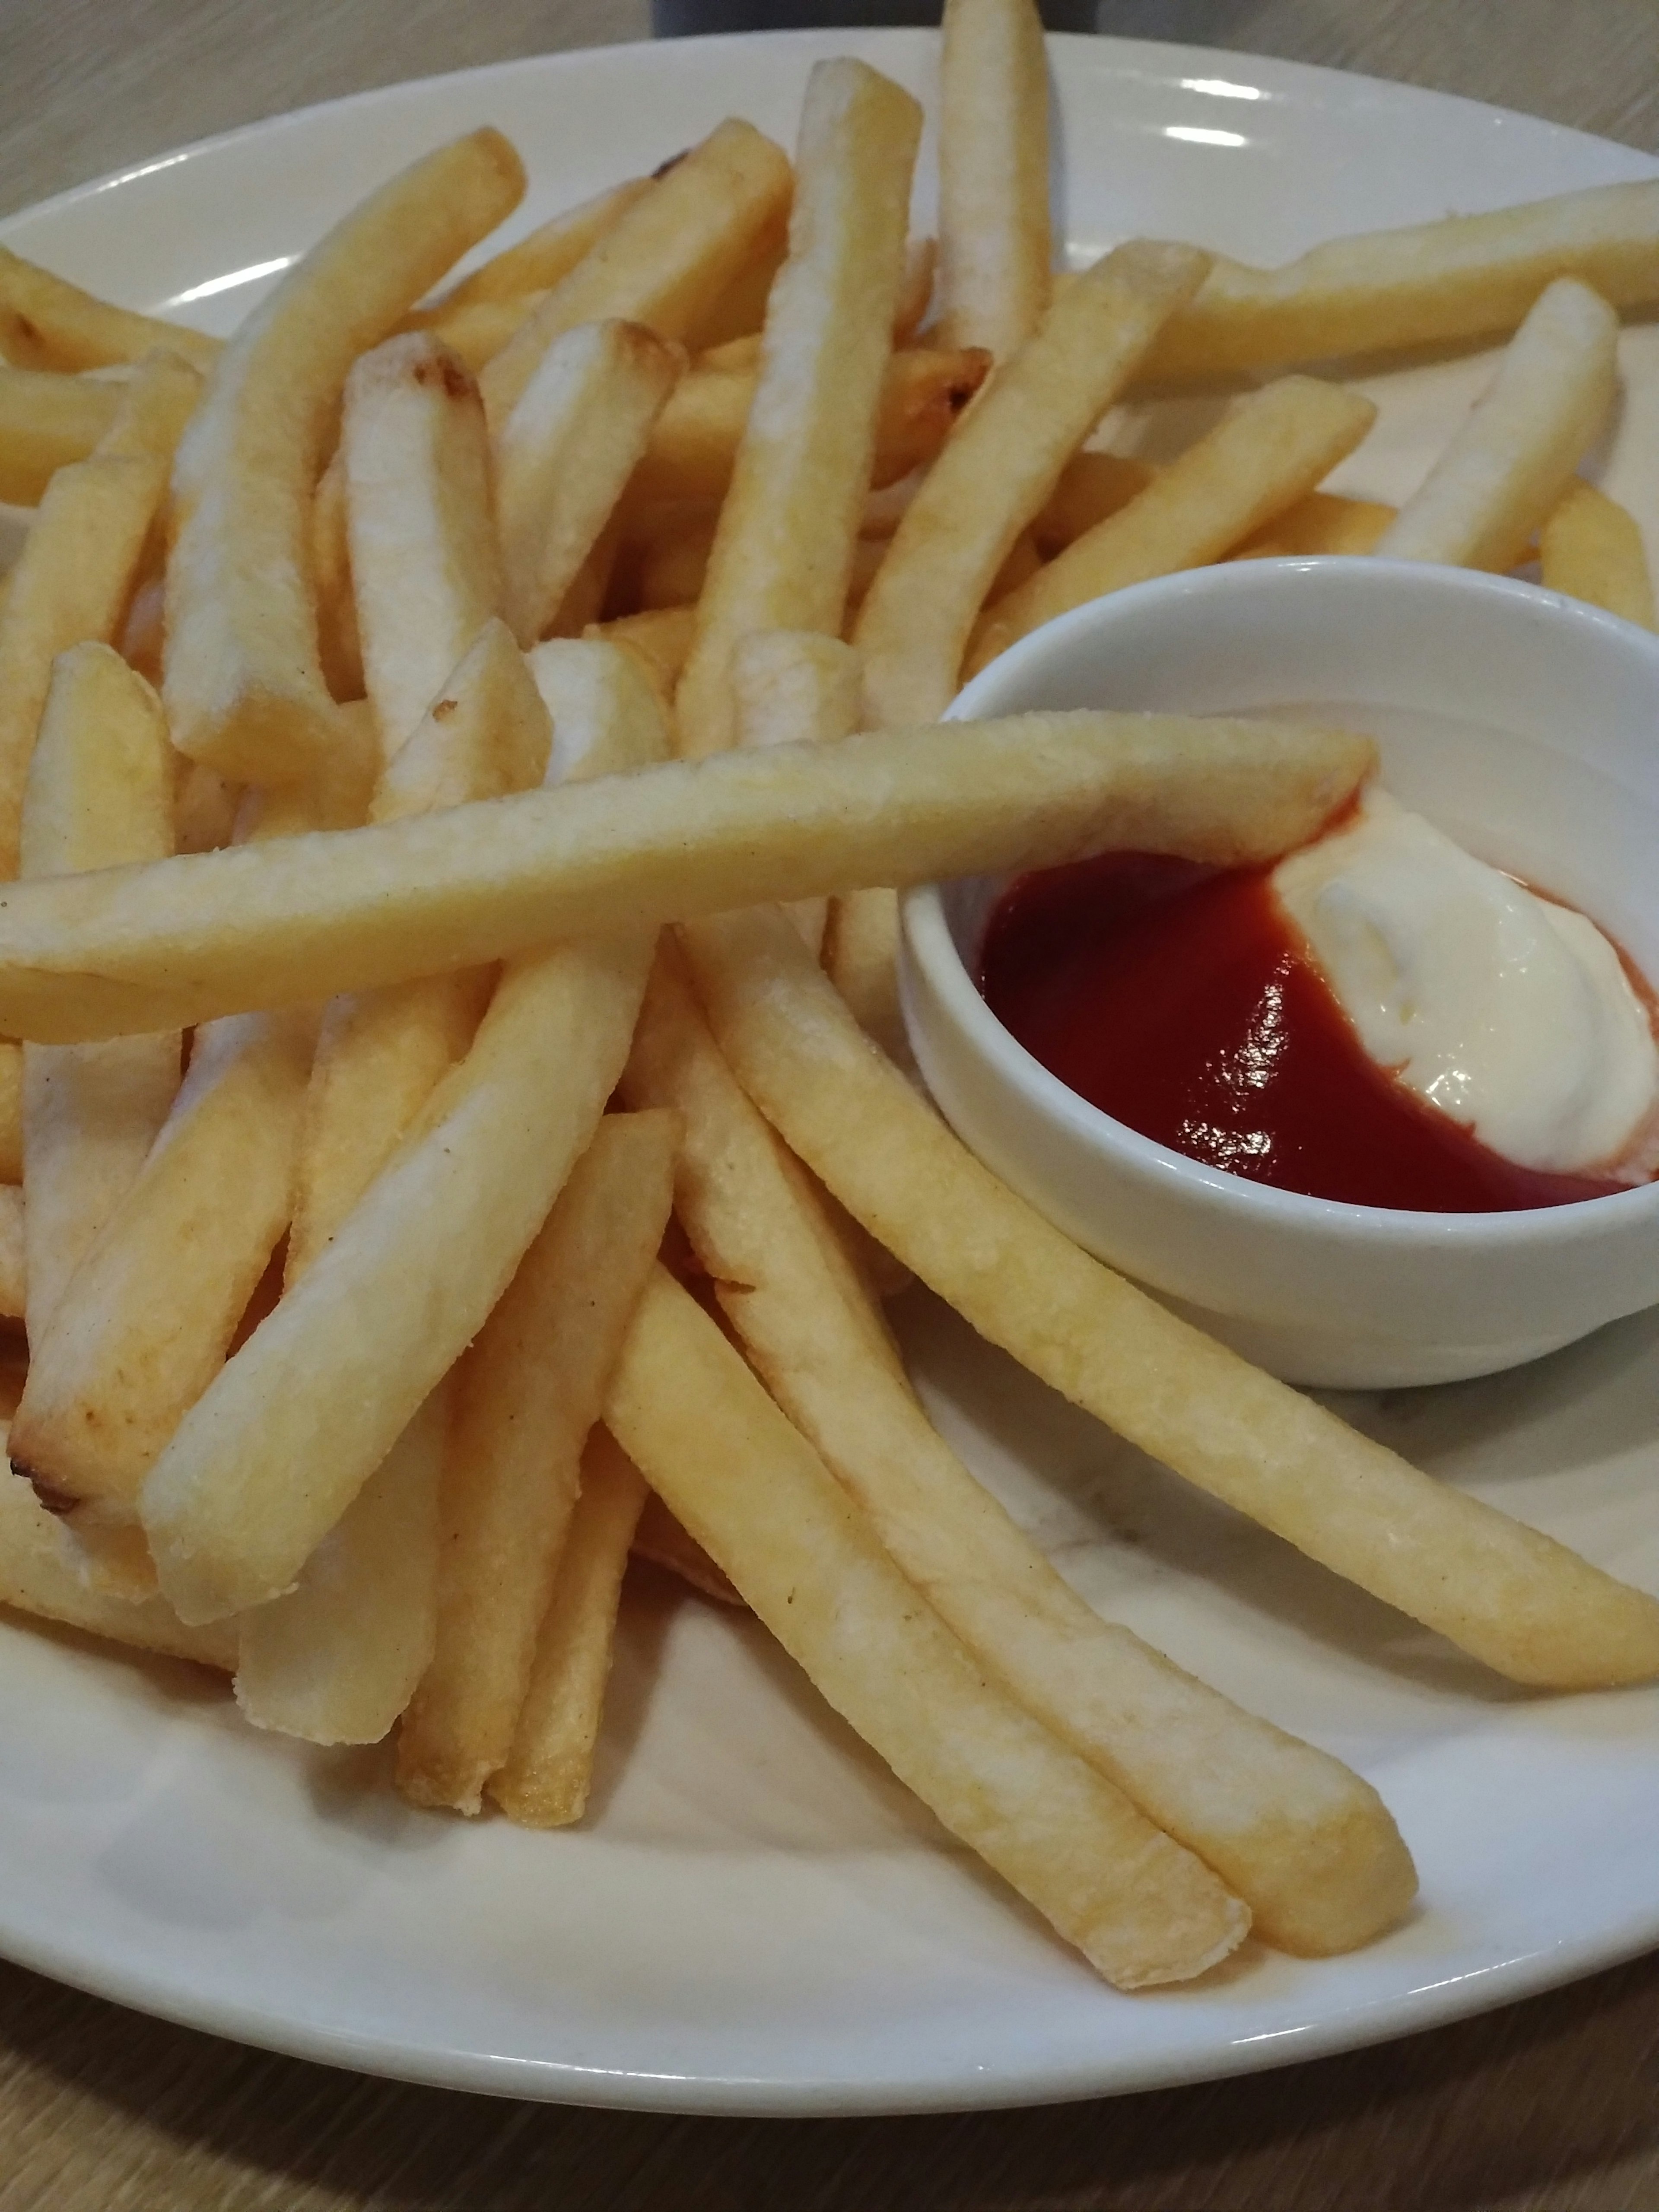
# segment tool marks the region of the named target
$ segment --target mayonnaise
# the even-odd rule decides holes
[[[1547,901],[1481,861],[1381,791],[1370,791],[1343,828],[1280,862],[1270,879],[1282,908],[1304,940],[1370,1058],[1512,1163],[1541,1171],[1649,1175],[1652,1166],[1629,1161],[1659,1103],[1659,1058],[1650,1019],[1612,944],[1584,915]]]

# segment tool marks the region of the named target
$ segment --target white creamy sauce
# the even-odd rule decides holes
[[[1659,1101],[1659,1056],[1649,1017],[1612,944],[1584,915],[1548,902],[1468,854],[1423,818],[1374,788],[1341,829],[1279,864],[1272,886],[1371,1058],[1508,1160],[1540,1171],[1648,1175],[1652,1166],[1634,1164]]]

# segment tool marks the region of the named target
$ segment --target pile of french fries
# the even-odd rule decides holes
[[[225,344],[110,306],[0,256],[0,494],[36,508],[0,619],[0,1305],[24,1325],[0,1504],[0,1598],[24,1610],[228,1670],[251,1723],[322,1744],[397,1739],[397,1785],[413,1803],[554,1827],[582,1816],[623,1571],[635,1543],[753,1611],[891,1770],[1116,1986],[1186,1980],[1257,1936],[1304,1956],[1350,1949],[1398,1922],[1416,1875],[1389,1811],[1361,1778],[1188,1675],[1079,1598],[929,1425],[894,1347],[881,1297],[914,1275],[1040,1377],[1182,1475],[1518,1682],[1562,1690],[1659,1674],[1659,1604],[1495,1510],[1435,1482],[1191,1328],[1071,1244],[967,1154],[903,1073],[894,981],[896,885],[1131,846],[1228,864],[1266,860],[1313,835],[1371,769],[1368,741],[1339,731],[1093,713],[939,726],[962,678],[1054,614],[1137,580],[1222,558],[1320,550],[1512,567],[1649,623],[1653,604],[1635,524],[1576,472],[1613,402],[1618,309],[1659,301],[1659,185],[1637,185],[1323,246],[1283,270],[1246,270],[1185,243],[1128,240],[1076,275],[1053,274],[1043,40],[1031,0],[950,0],[942,37],[939,244],[907,235],[922,112],[907,92],[850,58],[813,68],[793,157],[742,120],[443,283],[520,198],[519,157],[488,129],[429,154],[342,220]],[[1300,363],[1513,331],[1492,388],[1400,511],[1317,489],[1370,427],[1372,404]],[[1248,384],[1213,429],[1158,471],[1110,451],[1110,410],[1129,391],[1205,374]]]

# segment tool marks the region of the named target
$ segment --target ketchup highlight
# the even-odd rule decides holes
[[[1445,1212],[1507,1212],[1580,1200],[1624,1188],[1613,1180],[1526,1170],[1504,1158],[1374,1064],[1273,896],[1267,869],[1218,871],[1181,860],[1119,854],[1024,877],[1009,887],[993,912],[981,953],[980,986],[990,1009],[1027,1050],[1076,1093],[1135,1131],[1204,1164],[1287,1190],[1362,1206]]]

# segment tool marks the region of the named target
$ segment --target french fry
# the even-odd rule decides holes
[[[803,104],[788,257],[770,292],[757,390],[714,535],[693,646],[675,700],[680,751],[694,758],[727,748],[736,741],[730,659],[739,638],[755,629],[804,629],[839,635],[864,501],[872,477],[882,386],[903,260],[911,178],[921,125],[921,109],[909,95],[860,62],[839,58],[815,64]]]
[[[1249,1913],[1199,1861],[1146,1820],[1120,1791],[1054,1739],[993,1683],[889,1558],[874,1531],[700,1306],[659,1267],[636,1311],[606,1403],[606,1426],[648,1482],[715,1559],[824,1698],[949,1829],[977,1852],[1109,1979],[1126,1989],[1189,1978],[1228,1955],[1247,1932]]]
[[[1655,628],[1654,590],[1639,528],[1628,511],[1599,489],[1575,478],[1544,521],[1540,535],[1540,577],[1546,587],[1583,600],[1647,628]]]
[[[673,691],[690,651],[695,627],[695,608],[688,605],[652,611],[586,627],[583,635],[591,641],[612,643],[631,653],[647,676],[665,709],[672,707]]]
[[[779,1133],[865,1227],[988,1339],[1131,1442],[1325,1565],[1514,1680],[1565,1690],[1646,1680],[1659,1672],[1659,1604],[1475,1498],[1431,1480],[1287,1386],[1253,1368],[1080,1251],[975,1160],[868,1042],[786,922],[766,912],[713,918],[684,937],[699,992],[726,1059]]]
[[[1395,520],[1397,510],[1387,503],[1316,491],[1306,495],[1233,548],[1228,558],[1240,559],[1316,555],[1361,556],[1375,551],[1382,535]]]
[[[21,1183],[22,1174],[22,1118],[23,1048],[13,1040],[0,1040],[0,1183]]]
[[[1414,1888],[1409,1858],[1376,1793],[1346,1769],[1196,1682],[1122,1628],[1097,1617],[956,1458],[924,1416],[799,1170],[738,1087],[677,971],[659,962],[624,1085],[629,1098],[676,1106],[686,1124],[677,1178],[677,1209],[728,1323],[763,1381],[869,1517],[896,1562],[996,1679],[1039,1721],[1129,1795],[1149,1817],[1205,1860],[1250,1906],[1257,1932],[1284,1948],[1322,1954],[1367,1942],[1399,1916]]]
[[[27,1231],[24,1195],[20,1185],[0,1185],[0,1318],[23,1320],[27,1308]]]
[[[684,340],[700,313],[749,262],[753,250],[787,204],[792,182],[790,167],[781,149],[747,123],[731,118],[657,179],[559,283],[535,307],[517,334],[488,365],[480,381],[492,432],[507,418],[553,341],[580,324],[617,319],[641,323],[665,339]]]
[[[58,469],[86,459],[109,428],[120,402],[118,385],[52,373],[21,370],[0,366],[0,501],[23,506],[36,506]]]
[[[693,354],[720,351],[725,345],[747,344],[755,349],[751,360],[758,359],[758,339],[769,304],[770,290],[787,253],[789,207],[787,200],[781,203],[753,240],[741,268],[708,303],[696,313],[684,339]]]
[[[40,1343],[64,1286],[136,1177],[172,1106],[180,1076],[180,1039],[176,1030],[76,1047],[26,1046],[22,1056],[23,1182],[27,1261],[27,1306],[32,1337]],[[45,877],[159,858],[173,853],[174,761],[160,704],[150,688],[108,646],[89,643],[70,648],[56,660],[28,777],[21,823],[21,860],[24,877]]]
[[[100,1636],[127,1648],[198,1662],[228,1673],[237,1665],[237,1624],[228,1621],[188,1629],[158,1596],[137,1601],[106,1595],[88,1588],[65,1554],[58,1522],[40,1503],[27,1480],[0,1467],[0,1603],[21,1613]]]
[[[821,955],[823,969],[859,1024],[896,1064],[908,1069],[913,1064],[899,997],[898,965],[900,928],[897,892],[889,886],[871,886],[832,899]]]
[[[527,649],[543,635],[599,537],[646,445],[649,433],[684,365],[684,353],[637,324],[613,320],[580,325],[550,344],[494,440],[495,501],[504,580],[503,611],[520,645]]]
[[[316,485],[309,527],[313,585],[317,606],[319,664],[329,694],[337,701],[356,701],[366,696],[366,680],[350,560],[345,471],[343,456],[337,449]]]
[[[439,1085],[406,1138],[312,1267],[258,1326],[179,1424],[143,1485],[141,1514],[164,1590],[181,1613],[200,1620],[241,1610],[283,1594],[384,1458],[415,1410],[483,1325],[592,1135],[626,1056],[650,956],[654,926],[630,914],[605,941],[532,953],[508,964],[467,1056]],[[665,729],[648,684],[628,656],[601,647],[562,641],[556,650],[570,668],[549,774],[617,772],[666,751]]]
[[[614,510],[562,593],[547,631],[550,639],[578,639],[598,623],[611,592],[613,578],[623,548],[621,516]]]
[[[632,1536],[631,1554],[676,1577],[703,1596],[746,1613],[748,1606],[728,1578],[653,1493],[647,1492]]]
[[[1608,414],[1616,390],[1618,316],[1601,296],[1574,279],[1559,279],[1539,297],[1506,351],[1493,382],[1376,546],[1381,556],[1451,563],[1501,571],[1513,565],[1560,495]]]
[[[808,630],[755,630],[739,639],[732,656],[732,688],[737,742],[741,747],[842,738],[858,729],[862,712],[862,671],[856,651],[839,639]],[[817,954],[823,945],[828,915],[827,900],[792,901],[787,908],[810,948]]]
[[[1050,499],[1065,464],[1125,386],[1169,316],[1197,289],[1209,258],[1188,247],[1134,242],[1114,250],[1057,298],[1035,337],[999,373],[942,453],[906,512],[860,611],[852,639],[865,655],[866,701],[878,724],[890,726],[940,714],[956,690],[962,657],[986,593],[1018,537]]]
[[[893,331],[895,346],[902,348],[911,344],[926,317],[933,298],[939,258],[939,241],[931,236],[914,238],[908,244],[895,311]]]
[[[445,321],[459,311],[482,302],[513,302],[558,284],[652,188],[652,180],[641,177],[614,186],[544,222],[515,244],[499,252],[449,289],[430,310],[419,310],[410,319],[412,327],[433,327],[441,337]]]
[[[1211,562],[1304,495],[1362,440],[1376,418],[1376,404],[1362,396],[1309,377],[1292,375],[1239,399],[1215,428],[1189,447],[1127,505],[1079,538],[1024,584],[992,605],[974,634],[963,672],[972,677],[1028,632],[1071,609],[1136,582]]]
[[[22,368],[72,373],[136,361],[159,346],[204,372],[213,368],[222,342],[185,326],[118,308],[0,246],[0,356]]]
[[[181,524],[169,558],[164,696],[175,741],[185,752],[238,781],[301,783],[318,771],[337,741],[337,721],[319,664],[317,606],[311,580],[311,501],[327,436],[352,361],[385,337],[411,304],[515,204],[524,188],[522,164],[499,132],[478,131],[425,157],[367,199],[294,266],[228,344],[177,459],[173,489]]]
[[[594,1430],[582,1460],[580,1495],[574,1504],[509,1755],[489,1780],[489,1796],[518,1825],[547,1829],[579,1821],[586,1808],[623,1574],[647,1493],[643,1479],[603,1428]]]
[[[1155,479],[1156,470],[1145,461],[1106,452],[1085,450],[1074,454],[1063,469],[1052,495],[1030,526],[1033,539],[1042,558],[1052,559],[1090,528],[1117,512]]]
[[[1081,711],[744,751],[325,837],[301,837],[17,888],[0,908],[0,1034],[56,1043],[189,1024],[247,1006],[279,1006],[477,964],[568,935],[595,936],[769,900],[1064,861],[1122,846],[1236,866],[1271,859],[1315,835],[1372,767],[1368,739],[1304,726]]]
[[[349,544],[349,570],[367,694],[374,709],[383,759],[390,760],[418,724],[486,622],[502,611],[503,581],[492,510],[489,449],[476,380],[437,339],[419,334],[392,338],[359,358],[347,379],[340,449]]]
[[[1659,180],[1591,188],[1501,210],[1328,240],[1284,267],[1263,271],[1218,258],[1198,297],[1171,321],[1146,363],[1148,380],[1202,378],[1492,337],[1515,330],[1550,283],[1571,276],[1592,287],[1618,310],[1659,301]]]
[[[592,1659],[592,1620],[583,1595],[595,1561],[583,1560],[574,1594],[577,1613],[561,1623],[554,1587],[580,1487],[589,1482],[582,1456],[631,1316],[669,1219],[678,1121],[671,1112],[605,1116],[495,1310],[456,1372],[457,1403],[442,1489],[442,1546],[437,1645],[399,1731],[397,1786],[410,1802],[477,1814],[489,1778],[509,1762],[534,1668],[543,1673],[531,1744],[554,1733],[562,1711],[561,1668],[544,1669],[550,1636],[572,1665],[571,1639]],[[638,1498],[617,1550],[618,1576],[638,1511]]]
[[[692,372],[683,380],[662,411],[629,489],[629,505],[681,499],[723,499],[757,387],[754,371]],[[890,483],[935,458],[966,404],[981,386],[990,365],[983,352],[921,349],[891,356],[884,374],[871,477],[877,485]]]
[[[1042,27],[1035,0],[946,0],[941,26],[939,145],[939,279],[941,332],[951,344],[984,346],[1000,363],[1013,356],[1031,337],[1050,304],[1053,252],[1049,214],[1048,86]]]
[[[478,1025],[493,979],[487,970],[412,978],[387,990],[336,999],[325,1013],[309,1085],[299,1152],[284,1279],[295,1284],[325,1248],[446,1074],[465,1051]],[[531,672],[502,622],[489,623],[418,727],[381,775],[372,810],[376,821],[402,820],[532,786],[545,770],[550,739],[550,719]]]
[[[167,482],[167,462],[157,456],[96,455],[59,471],[40,501],[0,613],[0,879],[16,876],[25,783],[56,655],[84,641],[112,642],[122,623]]]
[[[171,463],[202,397],[204,386],[201,372],[177,353],[161,348],[143,355],[120,387],[120,398],[109,426],[95,449],[101,455],[155,457]]]
[[[239,1646],[234,1681],[237,1705],[252,1724],[319,1744],[377,1743],[392,1729],[429,1662],[435,1633],[440,1491],[447,1425],[448,1386],[441,1381],[414,1416],[342,1518],[314,1550],[293,1589],[240,1617]]]

